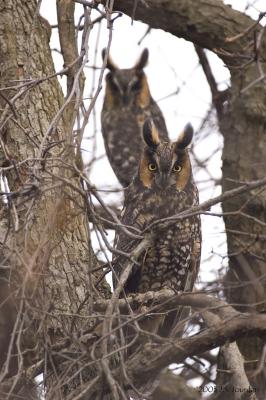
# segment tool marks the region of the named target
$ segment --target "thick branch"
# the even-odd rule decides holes
[[[75,30],[74,15],[75,5],[72,0],[57,0],[57,10],[58,24],[60,44],[65,66],[68,66],[74,62],[79,56],[77,46],[77,41],[75,35]],[[76,74],[81,63],[72,66],[66,73],[67,77],[67,93],[69,94],[74,82],[75,74]]]
[[[213,50],[219,48],[231,53],[241,52],[248,43],[248,39],[247,35],[243,36],[240,41],[229,42],[227,38],[237,35],[245,30],[255,22],[252,19],[217,0],[198,0],[195,8],[195,0],[174,0],[170,1],[160,0],[145,0],[145,3],[138,0],[134,18],[143,22],[154,28],[162,29],[177,36],[193,42],[204,48]],[[115,8],[132,17],[133,6],[131,0],[115,0]],[[223,54],[222,58],[227,54]]]
[[[166,288],[158,291],[150,291],[145,293],[133,294],[125,299],[119,299],[118,304],[120,311],[126,313],[129,305],[132,310],[137,310],[144,305],[160,306],[160,311],[174,308],[180,306],[190,306],[194,308],[201,309],[215,310],[216,314],[218,312],[221,319],[234,317],[240,315],[231,305],[215,297],[210,296],[204,293],[187,293],[177,294],[172,290]],[[94,310],[98,312],[104,312],[111,300],[97,300],[94,304]]]
[[[154,379],[160,370],[172,363],[179,363],[183,362],[185,358],[201,354],[205,351],[224,345],[227,341],[232,342],[238,338],[245,335],[256,335],[262,337],[266,335],[266,316],[261,314],[242,314],[230,321],[229,325],[227,320],[222,323],[210,328],[205,331],[188,338],[174,341],[175,342],[161,346],[158,350],[158,345],[156,348],[146,345],[142,351],[129,361],[127,370],[129,375],[133,377],[135,382],[144,383],[149,379]]]

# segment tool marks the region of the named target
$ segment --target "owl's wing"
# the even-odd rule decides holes
[[[139,201],[138,196],[134,194],[134,186],[132,183],[125,191],[125,196],[124,207],[121,213],[121,223],[126,226],[130,231],[130,227],[135,227],[141,230],[144,228],[144,224],[137,222],[137,218],[139,215]],[[121,228],[116,231],[114,246],[116,249],[128,254],[132,252],[139,242],[140,241],[130,238]],[[120,276],[128,262],[128,258],[121,255],[113,255],[113,265],[116,277],[113,276],[113,283],[114,289],[117,284],[117,280]],[[137,291],[138,283],[138,277],[140,273],[140,264],[133,265],[132,271],[125,286],[126,293],[133,292]],[[134,291],[134,287],[136,288]]]
[[[140,138],[141,132],[141,126],[138,121],[137,116],[132,113],[123,114],[123,112],[113,111],[104,111],[103,109],[101,118],[102,122],[102,132],[107,156],[111,166],[117,178],[123,187],[128,186],[131,182],[133,177],[136,173],[139,161],[142,145]]]
[[[198,276],[199,269],[200,265],[201,253],[201,238],[200,223],[200,219],[199,222],[199,230],[197,235],[195,239],[192,251],[191,270],[190,272],[191,278],[187,280],[187,282],[184,291],[192,291],[194,286],[194,284]]]
[[[185,292],[192,292],[194,285],[198,275],[200,265],[201,253],[201,240],[200,217],[196,215],[195,220],[196,218],[197,229],[193,242],[191,249],[192,254],[191,259],[190,265],[189,265],[183,290]],[[185,320],[189,315],[190,311],[190,307],[183,307],[179,306],[175,311],[171,311],[165,318],[163,323],[159,331],[159,335],[165,337],[169,337],[169,335],[173,337],[181,336],[184,328],[183,324],[180,325],[180,321]]]

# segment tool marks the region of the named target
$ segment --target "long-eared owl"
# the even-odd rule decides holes
[[[110,57],[108,57],[106,67],[110,70],[106,76],[106,88],[103,106],[101,115],[102,127],[102,131],[107,155],[114,172],[122,186],[127,187],[131,182],[133,177],[136,173],[140,157],[144,144],[141,138],[142,127],[146,118],[151,117],[159,133],[160,138],[164,140],[168,140],[168,135],[166,125],[161,111],[156,103],[151,96],[147,78],[143,70],[147,63],[148,59],[148,50],[144,49],[139,59],[133,67],[129,69],[119,69],[114,63]],[[106,50],[104,48],[102,56],[105,57]]]
[[[128,279],[124,288],[126,294],[133,293],[143,293],[150,290],[159,290],[166,287],[178,291],[191,291],[198,273],[201,250],[201,227],[199,214],[182,219],[176,219],[171,225],[154,224],[155,221],[175,216],[181,212],[194,206],[198,205],[198,191],[194,182],[189,155],[187,148],[191,142],[193,135],[193,128],[189,123],[174,143],[161,141],[156,127],[150,120],[146,120],[143,127],[143,139],[146,144],[139,165],[139,169],[130,186],[125,189],[125,199],[120,221],[129,228],[132,227],[152,233],[152,242],[138,259]],[[137,243],[128,237],[123,231],[119,230],[116,236],[116,248],[124,252],[129,253],[134,249]],[[114,265],[116,277],[112,278],[116,287],[117,281],[128,261],[121,255],[114,257]],[[169,314],[164,320],[165,330],[161,326],[162,335],[167,337],[177,316],[177,312]],[[149,228],[152,223],[153,227]]]

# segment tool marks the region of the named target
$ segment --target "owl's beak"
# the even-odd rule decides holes
[[[169,176],[167,172],[161,172],[157,180],[157,185],[162,189],[166,189],[169,185]]]
[[[123,104],[123,105],[127,106],[129,103],[130,98],[127,94],[123,94],[122,98]]]

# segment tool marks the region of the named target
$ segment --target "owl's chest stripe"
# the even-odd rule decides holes
[[[164,237],[157,237],[152,245],[143,256],[141,263],[142,264],[139,285],[139,291],[142,292],[149,290],[158,290],[164,287],[168,287],[176,291],[183,290],[186,280],[186,276],[191,265],[191,255],[194,241],[190,234],[185,234],[179,230],[170,229]]]

